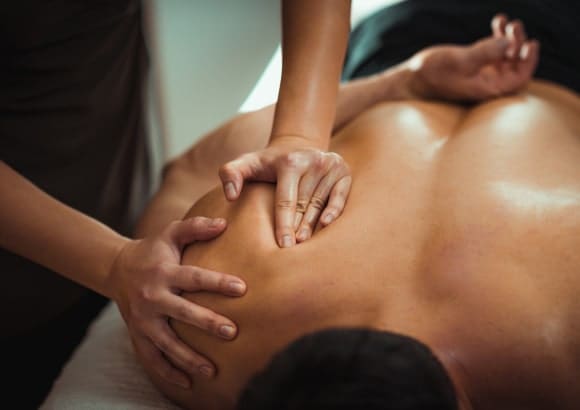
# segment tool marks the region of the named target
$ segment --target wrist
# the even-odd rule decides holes
[[[383,90],[382,100],[399,100],[417,99],[422,98],[417,86],[417,71],[413,70],[408,61],[404,62],[385,71],[379,75],[379,89]]]
[[[310,148],[314,149],[327,150],[328,148],[329,138],[326,138],[326,143],[323,142],[321,138],[317,138],[296,134],[285,134],[277,133],[271,135],[269,144],[267,145],[270,147],[274,146],[279,147],[290,147],[298,149],[306,149]]]
[[[106,270],[105,276],[105,280],[103,284],[103,288],[100,293],[109,298],[115,300],[117,299],[116,290],[116,277],[125,267],[125,258],[124,256],[129,246],[135,241],[123,236],[119,235],[119,237],[112,245],[110,262]]]
[[[408,72],[408,76],[406,84],[407,91],[410,98],[427,100],[441,97],[435,91],[434,85],[431,81],[433,78],[433,71],[432,69],[433,63],[429,62],[429,70],[426,69],[427,66],[426,61],[432,61],[432,53],[429,49],[416,54],[402,64]]]

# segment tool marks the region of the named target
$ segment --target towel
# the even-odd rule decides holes
[[[40,409],[45,410],[112,410],[179,409],[160,393],[151,382],[136,357],[124,322],[115,303],[109,303],[91,325],[85,338],[66,365],[55,382],[51,391]]]

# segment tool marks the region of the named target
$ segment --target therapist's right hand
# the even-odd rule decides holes
[[[192,242],[213,239],[226,229],[226,220],[196,217],[187,220],[173,222],[157,237],[128,241],[119,253],[110,271],[109,280],[110,293],[117,304],[129,330],[135,348],[144,361],[164,379],[183,388],[190,388],[190,374],[200,374],[211,378],[217,371],[211,362],[182,342],[169,325],[169,317],[205,330],[219,338],[229,340],[235,338],[237,327],[231,320],[193,303],[180,296],[182,292],[210,291],[229,296],[242,296],[245,292],[246,284],[237,277],[192,266],[182,266],[180,262],[184,247]]]

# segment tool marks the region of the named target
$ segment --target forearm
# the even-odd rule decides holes
[[[252,112],[238,115],[200,139],[198,143],[181,155],[179,160],[182,165],[189,167],[189,172],[194,172],[199,176],[211,181],[211,185],[219,183],[217,172],[221,165],[236,158],[245,153],[262,149],[267,145],[277,104],[273,104]],[[341,84],[338,92],[336,116],[332,125],[332,135],[362,112],[380,102],[400,100],[413,98],[407,87],[413,75],[403,64],[391,68],[373,76],[365,77]]]
[[[106,296],[110,296],[106,285],[110,268],[118,253],[127,240],[101,223],[61,203],[43,192],[4,163],[0,161],[0,227],[0,247],[32,260]]]
[[[253,112],[239,115],[201,138],[199,142],[168,165],[160,189],[153,198],[141,218],[136,231],[138,237],[158,232],[170,221],[182,218],[194,202],[210,189],[219,184],[218,170],[221,165],[236,158],[245,153],[260,150],[267,145],[273,120],[275,105],[271,105]],[[338,97],[337,111],[332,133],[336,132],[363,111],[382,101],[397,100],[407,98],[409,94],[406,87],[410,74],[405,68],[397,66],[377,75],[363,78],[341,85]]]
[[[183,217],[194,201],[210,189],[219,183],[218,170],[221,165],[236,158],[245,153],[262,149],[267,144],[276,106],[271,105],[253,112],[239,115],[203,137],[199,142],[167,166],[166,172],[161,188],[151,201],[138,226],[137,235],[141,236],[161,229],[165,223]],[[408,98],[409,94],[406,87],[410,75],[407,69],[398,66],[377,75],[359,79],[341,85],[338,96],[336,117],[333,126],[333,134],[366,109],[380,102]]]
[[[358,79],[342,84],[340,89],[337,106],[336,118],[333,125],[333,134],[337,132],[345,125],[362,112],[380,102],[401,100],[411,98],[411,94],[408,89],[408,84],[413,74],[402,64],[391,68],[375,75]]]
[[[282,42],[283,62],[282,77],[270,143],[282,136],[302,136],[307,144],[327,149],[335,116],[339,79],[345,53],[350,25],[350,0],[285,0],[282,4],[283,34]]]

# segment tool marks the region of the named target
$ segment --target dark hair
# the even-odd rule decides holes
[[[267,368],[253,377],[243,391],[236,406],[238,410],[382,410],[457,410],[457,402],[453,386],[443,366],[426,345],[409,337],[389,332],[382,332],[365,329],[332,329],[316,332],[302,337],[274,356]]]

